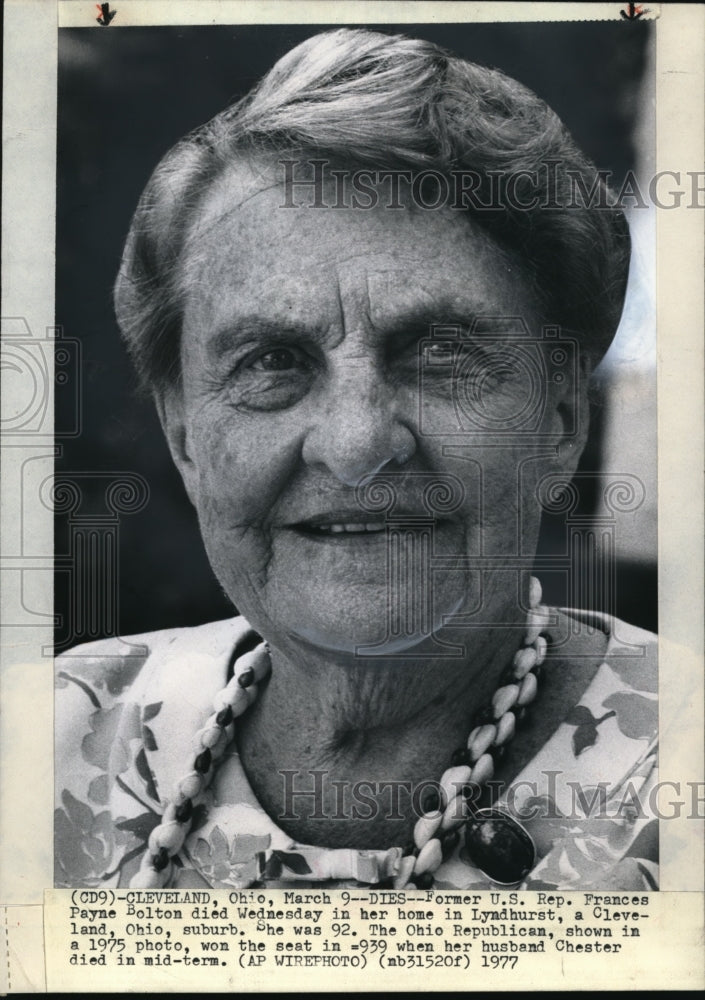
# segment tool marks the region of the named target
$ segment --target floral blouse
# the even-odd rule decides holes
[[[55,878],[56,886],[125,886],[138,869],[151,830],[159,824],[171,791],[193,758],[192,739],[211,713],[213,696],[225,685],[234,647],[250,631],[246,621],[240,617],[194,628],[169,630],[84,644],[56,659],[56,751]],[[652,804],[656,775],[657,695],[656,636],[617,620],[591,613],[555,609],[556,629],[545,666],[553,676],[591,660],[598,670],[558,729],[511,784],[512,795],[499,804],[519,817],[536,844],[537,862],[521,889],[658,889],[658,823]],[[177,859],[172,885],[178,888],[244,888],[254,886],[341,886],[382,881],[390,854],[298,845],[275,823],[256,800],[233,743],[220,762],[212,783],[197,802],[189,835]],[[470,860],[462,839],[434,875],[434,887],[441,889],[498,889]]]

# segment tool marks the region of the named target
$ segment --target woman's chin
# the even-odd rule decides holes
[[[328,602],[302,607],[294,614],[276,616],[280,632],[285,631],[289,640],[322,650],[365,658],[410,655],[422,656],[436,655],[446,649],[442,635],[445,619],[461,608],[464,598],[459,595],[448,601],[430,617],[426,607],[405,606],[403,617],[396,608],[389,610],[386,591],[375,602],[358,605],[354,601],[342,602],[337,608]]]
[[[311,608],[309,613],[303,608],[295,614],[275,618],[280,633],[285,632],[287,637],[298,644],[323,650],[328,650],[332,653],[361,654],[366,647],[375,646],[385,641],[389,633],[389,626],[385,615],[381,615],[379,607],[365,616],[345,613],[344,606],[335,613],[326,614],[320,605],[316,608]]]

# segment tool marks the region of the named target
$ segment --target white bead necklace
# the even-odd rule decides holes
[[[473,800],[494,776],[495,758],[502,755],[528,705],[537,697],[538,669],[546,657],[547,641],[541,633],[548,622],[547,608],[541,606],[541,585],[533,576],[530,582],[527,627],[523,646],[517,650],[488,706],[480,712],[464,746],[455,751],[435,790],[423,799],[423,812],[414,826],[413,843],[407,849],[395,848],[387,852],[387,869],[382,873],[397,889],[412,883],[421,889],[431,886],[434,873],[459,842],[459,828],[466,823],[466,848],[479,868],[498,884],[517,884],[534,865],[534,847],[528,834],[518,822],[498,809],[474,809]],[[212,715],[195,735],[193,767],[177,782],[172,800],[166,806],[161,823],[151,831],[140,868],[129,884],[134,888],[160,888],[169,885],[174,873],[173,858],[180,852],[189,833],[195,802],[211,783],[219,761],[235,739],[235,721],[256,700],[259,684],[272,670],[268,646],[263,642],[236,660],[230,681],[214,698]]]

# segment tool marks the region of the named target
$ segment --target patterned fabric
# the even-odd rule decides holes
[[[242,617],[190,629],[171,630],[83,645],[56,660],[57,798],[55,840],[55,881],[57,886],[125,886],[138,868],[150,832],[158,823],[175,782],[189,770],[193,737],[212,710],[212,697],[225,685],[233,648],[250,630]],[[657,889],[658,824],[651,804],[656,777],[657,700],[656,640],[653,635],[605,616],[558,610],[546,665],[555,684],[564,670],[578,671],[589,661],[598,668],[577,703],[503,796],[502,807],[522,819],[536,845],[539,860],[521,888],[536,889],[568,888],[642,890]],[[179,888],[323,885],[341,887],[358,881],[373,884],[392,873],[400,853],[339,850],[297,844],[262,810],[250,786],[233,745],[219,763],[212,785],[196,805],[191,831],[178,858],[172,884]],[[468,859],[462,836],[457,848],[434,874],[436,888],[498,888]]]

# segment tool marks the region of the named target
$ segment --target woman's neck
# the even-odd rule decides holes
[[[353,658],[313,650],[293,655],[272,649],[272,674],[262,695],[242,720],[238,739],[243,765],[261,804],[278,824],[299,842],[375,849],[408,842],[421,807],[422,793],[441,777],[455,748],[464,746],[476,712],[491,698],[501,673],[522,640],[519,631],[473,630],[467,656],[399,659]]]

